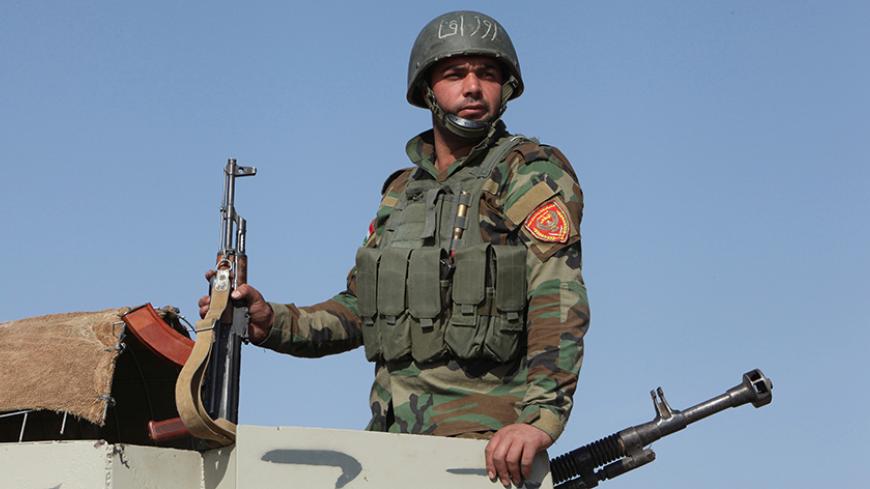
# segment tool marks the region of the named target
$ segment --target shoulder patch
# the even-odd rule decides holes
[[[397,180],[401,176],[405,173],[408,173],[415,168],[413,167],[406,168],[400,169],[394,172],[387,178],[382,187],[381,192],[382,195],[386,194],[387,191],[393,182]]]
[[[558,188],[549,176],[545,176],[539,181],[526,191],[516,200],[511,202],[510,206],[505,211],[505,215],[515,227],[520,224],[541,204],[558,194]]]
[[[363,242],[363,247],[372,247],[376,238],[376,233],[377,217],[371,221],[369,225],[368,230],[366,237]]]
[[[537,207],[527,218],[524,224],[524,228],[534,237],[540,241],[552,243],[567,243],[571,230],[571,226],[567,210],[561,202],[557,199],[552,199]]]

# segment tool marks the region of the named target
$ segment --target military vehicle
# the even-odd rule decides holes
[[[233,441],[227,445],[194,438],[175,419],[178,414],[174,394],[179,373],[194,347],[173,308],[155,309],[147,303],[141,307],[113,309],[91,313],[59,314],[0,323],[0,469],[4,488],[96,488],[141,489],[150,488],[261,489],[295,487],[312,488],[398,488],[413,487],[492,488],[482,458],[485,441],[416,435],[289,427],[236,426]],[[749,403],[759,407],[771,402],[772,383],[759,370],[744,373],[742,382],[721,395],[679,412],[669,407],[661,388],[651,392],[657,416],[651,421],[621,431],[549,461],[545,452],[536,457],[531,477],[521,487],[574,489],[591,487],[654,460],[656,454],[647,446],[656,440],[726,408]]]

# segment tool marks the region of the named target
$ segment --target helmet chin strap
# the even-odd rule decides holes
[[[489,135],[492,128],[504,112],[507,106],[507,102],[510,98],[518,84],[517,80],[512,76],[503,84],[499,111],[494,117],[487,121],[477,121],[460,117],[456,114],[448,113],[441,108],[436,99],[431,87],[425,86],[426,93],[424,98],[427,106],[432,112],[437,122],[453,134],[464,139],[479,140]]]

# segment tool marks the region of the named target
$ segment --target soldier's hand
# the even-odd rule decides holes
[[[238,287],[231,295],[232,299],[244,302],[249,307],[249,325],[248,332],[251,342],[257,344],[262,342],[268,336],[274,316],[274,313],[271,307],[264,299],[261,293],[249,285],[245,284]],[[204,296],[199,299],[198,303],[200,316],[202,319],[207,314],[210,304],[210,296]],[[210,269],[205,275],[206,280],[210,281],[216,272]]]
[[[204,318],[208,311],[210,303],[210,297],[207,295],[200,298],[198,302],[199,312],[200,318]]]
[[[210,303],[210,295],[205,295],[198,300],[199,314],[201,319],[205,317],[209,309]],[[209,283],[216,273],[216,270],[208,270],[205,274],[205,279]]]
[[[517,487],[521,486],[523,482],[531,473],[532,464],[536,454],[552,445],[553,439],[545,432],[533,426],[526,424],[510,424],[497,431],[486,447],[485,452],[487,473],[491,481],[499,479],[505,487],[510,487],[511,481]]]
[[[269,333],[274,317],[274,313],[271,307],[265,300],[261,293],[253,287],[247,284],[243,284],[236,288],[231,295],[231,299],[241,301],[247,304],[249,316],[249,325],[248,332],[250,340],[253,344],[258,344],[265,340]]]

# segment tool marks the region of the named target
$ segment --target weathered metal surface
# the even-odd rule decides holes
[[[115,450],[112,459],[112,485],[107,487],[114,489],[194,489],[202,487],[202,459],[199,453],[193,451],[131,445],[114,445]],[[60,489],[66,489],[65,485]]]
[[[0,487],[22,489],[188,489],[202,487],[202,462],[199,453],[191,451],[130,445],[115,445],[93,440],[10,443],[0,444],[0,472],[2,479]]]
[[[483,455],[486,441],[342,430],[303,428],[239,426],[236,445],[200,453],[195,451],[108,443],[90,440],[44,442],[0,443],[0,486],[18,489],[308,489],[444,489],[494,489],[502,486],[487,479]],[[535,460],[532,476],[524,487],[530,489],[552,489],[547,456],[541,453]]]
[[[235,450],[235,445],[227,447],[223,447],[206,452],[202,454],[203,462],[203,489],[237,489],[237,468]],[[288,484],[284,487],[292,488],[292,485]]]
[[[485,441],[426,436],[305,428],[240,426],[235,450],[238,489],[256,488],[261,489],[294,488],[317,489],[406,489],[411,488],[492,489],[502,485],[490,482],[486,474],[484,460]],[[524,487],[551,489],[547,454],[539,454],[535,461],[532,477]]]
[[[2,475],[4,487],[27,489],[71,489],[84,488],[91,489],[108,488],[111,480],[111,446],[90,440],[84,441],[4,443],[0,445],[0,471]]]

